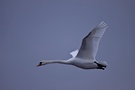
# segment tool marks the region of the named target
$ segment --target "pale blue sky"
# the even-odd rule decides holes
[[[133,0],[70,0],[0,0],[0,64],[0,90],[135,90],[135,64],[135,39],[135,1]],[[97,60],[103,60],[108,62],[109,66],[104,70],[85,70],[72,66],[55,64],[37,68],[36,65],[40,60],[45,59],[67,59],[71,57],[69,54],[72,51],[80,47],[81,41],[84,36],[93,28],[101,22],[101,21],[105,21],[109,26],[104,35],[101,41],[99,49],[97,56]]]

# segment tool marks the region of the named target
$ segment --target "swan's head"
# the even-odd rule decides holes
[[[40,61],[38,65],[37,66],[37,67],[42,66],[48,64],[42,61]]]

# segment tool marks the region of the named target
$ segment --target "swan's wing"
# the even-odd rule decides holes
[[[108,27],[106,23],[102,22],[98,25],[98,26],[93,29],[87,36],[83,38],[82,43],[82,44],[78,53],[76,57],[78,57],[82,59],[93,60],[95,60],[95,57],[97,53],[98,47],[100,40],[102,37],[107,27]]]
[[[78,49],[74,51],[73,50],[70,54],[73,56],[71,57],[76,57],[76,55],[77,55],[79,50]]]

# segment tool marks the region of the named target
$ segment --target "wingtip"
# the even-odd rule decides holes
[[[103,24],[104,22],[105,21],[101,21],[99,25],[99,26]]]
[[[103,21],[97,26],[100,28],[108,28],[108,25]]]

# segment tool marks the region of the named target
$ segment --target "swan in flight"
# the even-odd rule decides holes
[[[107,63],[104,61],[97,61],[95,58],[97,53],[100,40],[102,37],[104,33],[108,26],[107,25],[107,24],[102,21],[98,26],[96,26],[90,33],[89,32],[87,36],[83,38],[81,46],[79,50],[78,49],[70,53],[72,56],[73,57],[67,60],[44,60],[40,61],[38,65],[36,66],[42,66],[47,64],[58,63],[62,64],[73,65],[80,68],[85,69],[100,69],[104,70],[107,66]]]

